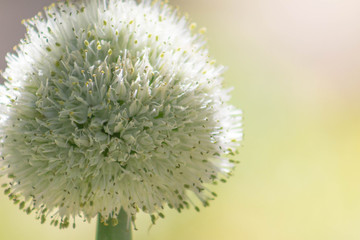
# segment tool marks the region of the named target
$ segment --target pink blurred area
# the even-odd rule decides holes
[[[25,27],[21,24],[21,20],[30,18],[37,14],[43,7],[52,3],[54,1],[48,0],[0,0],[0,64],[0,69],[4,69],[6,65],[5,58],[6,53],[13,51],[13,47],[18,44],[20,39],[24,37],[25,31]]]
[[[359,78],[360,58],[360,2],[353,0],[305,0],[301,1],[291,0],[224,0],[220,1],[214,0],[200,0],[192,1],[187,0],[183,1],[174,1],[185,5],[188,11],[200,11],[207,19],[204,23],[210,20],[216,27],[227,33],[232,39],[233,54],[240,53],[235,41],[241,44],[246,41],[263,56],[267,56],[269,61],[265,63],[267,67],[275,67],[279,71],[292,72],[287,81],[291,82],[300,94],[331,94],[344,96],[350,94],[357,95],[360,84]]]

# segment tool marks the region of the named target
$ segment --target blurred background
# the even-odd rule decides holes
[[[205,26],[211,54],[220,63],[229,67],[225,77],[225,86],[234,86],[232,104],[244,110],[244,140],[238,158],[241,162],[228,183],[213,187],[219,196],[210,206],[199,213],[192,210],[179,214],[174,211],[165,211],[166,220],[160,220],[148,231],[150,221],[148,216],[140,215],[137,222],[138,231],[134,232],[134,240],[216,240],[220,239],[229,240],[295,240],[312,239],[317,240],[360,239],[360,53],[360,1],[354,0],[170,0],[171,4],[179,6],[182,11],[190,14],[191,21],[197,22],[199,28]],[[0,195],[0,240],[32,240],[95,239],[95,224],[79,223],[76,229],[60,230],[35,220],[33,215],[28,216],[16,208],[4,195]],[[0,70],[5,68],[5,55],[24,36],[25,30],[19,21],[33,16],[45,5],[51,4],[52,0],[0,0]]]

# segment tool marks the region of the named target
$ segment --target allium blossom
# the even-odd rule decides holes
[[[9,183],[3,185],[6,194],[22,209],[29,213],[33,211],[43,223],[49,217],[52,224],[66,227],[77,215],[88,221],[99,213],[105,221],[116,222],[116,217],[122,207],[133,220],[140,210],[151,215],[153,221],[159,217],[164,217],[162,212],[165,205],[178,210],[192,206],[199,211],[198,206],[189,198],[188,193],[193,192],[205,207],[216,194],[207,188],[207,184],[226,180],[236,161],[229,159],[235,153],[241,139],[240,111],[228,104],[229,90],[222,87],[223,66],[218,65],[209,57],[203,35],[195,30],[195,26],[165,3],[128,0],[86,0],[78,2],[60,2],[45,9],[44,13],[25,21],[27,33],[14,52],[7,56],[8,65],[3,74],[6,83],[0,88],[0,135],[1,173],[9,177]]]

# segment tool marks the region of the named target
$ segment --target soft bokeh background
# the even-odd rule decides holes
[[[190,210],[180,214],[167,210],[165,220],[161,220],[148,232],[150,222],[147,216],[140,215],[137,224],[140,230],[134,233],[134,240],[184,240],[239,240],[295,240],[299,239],[319,240],[360,239],[360,53],[360,2],[356,0],[174,0],[170,2],[190,14],[192,20],[208,29],[207,35],[211,53],[219,62],[230,67],[225,76],[225,86],[234,86],[232,103],[243,109],[245,139],[238,158],[241,163],[228,183],[212,188],[220,195],[210,206],[199,213]],[[12,205],[4,195],[0,195],[0,240],[33,240],[94,239],[95,224],[78,223],[76,229],[61,230],[41,224]],[[21,19],[33,16],[43,6],[49,4],[52,0],[0,0],[0,69],[5,67],[4,57],[25,33],[20,23]]]

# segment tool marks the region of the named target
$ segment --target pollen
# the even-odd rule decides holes
[[[190,30],[194,30],[197,26],[197,24],[195,23],[191,23],[190,26]]]

